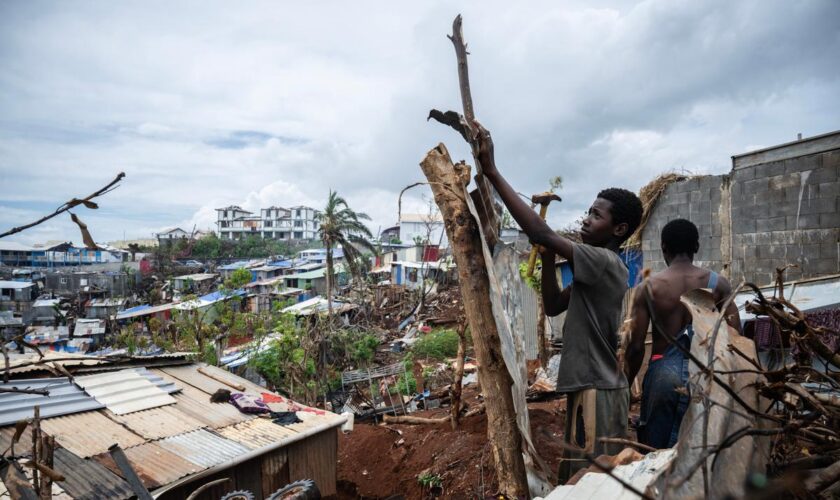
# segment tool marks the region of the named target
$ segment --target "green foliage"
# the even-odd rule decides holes
[[[215,233],[211,233],[211,234],[196,241],[193,247],[191,256],[195,258],[200,258],[205,259],[212,258],[214,259],[222,256],[222,240],[219,239]]]
[[[358,278],[362,277],[362,251],[366,250],[372,253],[376,251],[369,239],[373,236],[363,221],[371,219],[367,214],[352,210],[347,203],[337,192],[330,190],[327,204],[323,210],[315,216],[319,224],[319,236],[327,251],[327,271],[331,289],[334,285],[334,265],[331,259],[332,251],[340,245],[343,250],[344,258],[352,275]],[[326,292],[331,293],[332,289]]]
[[[536,265],[534,271],[533,276],[529,277],[527,275],[528,263],[527,261],[520,263],[519,268],[520,277],[526,282],[526,284],[538,293],[542,292],[541,291],[541,281],[540,277],[541,273],[540,267],[540,258],[538,255],[538,265]]]
[[[421,486],[428,489],[435,488],[441,488],[443,483],[442,478],[439,474],[434,474],[426,472],[418,475],[418,481]]]
[[[427,358],[441,361],[456,356],[458,348],[459,338],[456,332],[452,330],[443,329],[433,331],[419,338],[411,348],[412,353],[419,358]]]
[[[215,347],[213,343],[207,343],[204,348],[204,352],[202,354],[203,361],[211,365],[216,366],[218,365],[218,360],[216,351]]]
[[[389,242],[391,244],[402,244],[402,242],[399,237],[394,236],[394,237],[391,238]]]
[[[235,270],[225,282],[225,287],[234,290],[240,288],[245,285],[251,282],[252,278],[251,272],[249,270],[242,268]]]

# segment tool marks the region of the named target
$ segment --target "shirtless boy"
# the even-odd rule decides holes
[[[676,219],[666,224],[661,233],[661,248],[668,268],[652,276],[636,290],[632,306],[633,324],[626,354],[625,372],[629,381],[634,380],[641,367],[645,351],[645,339],[649,324],[652,323],[652,353],[642,387],[642,400],[638,434],[639,441],[655,448],[673,447],[677,440],[680,424],[688,406],[689,395],[674,388],[686,387],[688,376],[688,359],[667,338],[672,337],[684,347],[690,348],[693,333],[690,313],[680,302],[680,297],[688,291],[699,288],[710,288],[719,309],[731,293],[731,286],[727,279],[714,272],[694,265],[692,260],[699,249],[699,234],[696,226],[688,220]],[[726,322],[740,332],[740,321],[735,304],[729,304],[726,316]]]

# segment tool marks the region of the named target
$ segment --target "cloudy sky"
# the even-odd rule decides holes
[[[100,200],[100,211],[78,210],[98,241],[147,237],[164,227],[214,227],[215,208],[235,203],[252,210],[271,205],[323,207],[329,188],[338,190],[356,210],[370,213],[372,232],[395,222],[399,189],[423,178],[418,163],[437,142],[445,142],[456,159],[467,158],[469,152],[455,132],[425,120],[429,108],[460,109],[453,49],[446,37],[455,14],[463,13],[477,117],[494,133],[498,166],[521,193],[544,191],[551,176],[564,176],[563,203],[549,213],[552,225],[563,226],[581,214],[601,187],[619,186],[637,190],[659,172],[725,173],[732,155],[840,128],[840,3],[834,0],[610,1],[534,1],[518,7],[509,2],[357,2],[63,2],[5,1],[0,7],[0,231],[33,220],[70,198],[94,191],[123,170],[127,176],[121,187]],[[55,239],[81,240],[66,215],[11,238],[26,243]],[[415,189],[407,210],[420,210],[423,193]]]

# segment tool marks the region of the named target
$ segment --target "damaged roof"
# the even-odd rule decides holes
[[[108,454],[108,448],[115,443],[121,447],[146,488],[159,493],[190,478],[194,473],[211,474],[226,469],[245,456],[256,456],[288,445],[310,435],[338,427],[344,422],[344,418],[329,412],[312,413],[298,412],[301,423],[285,426],[241,412],[229,403],[210,403],[210,395],[220,388],[229,388],[228,384],[244,386],[246,394],[257,396],[271,391],[219,368],[202,364],[192,364],[148,369],[138,367],[96,375],[102,380],[123,380],[128,371],[166,394],[166,387],[181,387],[180,391],[173,394],[175,403],[117,416],[109,407],[67,415],[41,419],[41,428],[54,437],[63,455],[55,463],[64,469],[73,466],[64,489],[73,498],[126,498],[132,496],[121,473]],[[15,428],[9,424],[0,429],[0,446],[10,440]],[[96,360],[108,365],[97,367],[100,371],[128,361]],[[180,360],[176,357],[171,360],[177,364]]]

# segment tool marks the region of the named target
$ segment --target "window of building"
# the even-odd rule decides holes
[[[294,226],[297,227],[302,227],[302,221],[298,220],[295,220],[294,222]]]
[[[303,237],[303,233],[301,232],[294,232],[294,239],[302,239]]]
[[[227,218],[228,217],[228,213],[226,209],[223,213],[223,218]]]
[[[272,221],[268,220],[267,219],[264,223],[265,227],[272,227]]]
[[[415,268],[411,268],[409,269],[408,270],[408,278],[407,280],[411,282],[417,282],[418,274],[417,269]]]
[[[296,209],[295,211],[295,215],[296,217],[300,217],[301,215],[301,211],[300,209]]]
[[[60,284],[67,284],[67,278],[63,277],[61,278],[60,279]]]
[[[280,232],[279,234],[279,238],[282,239],[286,239],[287,237],[287,233],[283,232]]]

